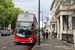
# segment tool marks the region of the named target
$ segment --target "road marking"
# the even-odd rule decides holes
[[[3,49],[7,47],[8,46],[5,46],[0,49]]]
[[[14,43],[10,44],[10,45],[14,45],[12,44]]]
[[[31,47],[31,45],[26,49],[27,50]]]

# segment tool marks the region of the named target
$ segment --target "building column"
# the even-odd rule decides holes
[[[73,30],[73,34],[74,38],[73,36],[74,44],[75,46],[75,30]]]
[[[52,23],[51,25],[51,34],[50,34],[52,37],[52,30],[53,32],[52,27]]]
[[[72,27],[72,15],[71,18],[70,28],[71,26],[70,30],[72,34],[73,31],[71,30],[73,30]]]
[[[57,39],[59,39],[59,17],[57,20]]]
[[[72,17],[70,15],[69,20],[69,30],[71,34],[72,32]]]
[[[55,33],[56,31],[56,23],[55,25]]]
[[[63,28],[63,18],[61,14],[60,19],[60,40],[62,40],[62,36]]]

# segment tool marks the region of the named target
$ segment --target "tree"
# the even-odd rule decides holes
[[[39,30],[42,31],[42,28]]]
[[[15,8],[13,3],[12,0],[0,0],[0,26],[3,26],[1,27],[6,26],[7,27],[10,23],[12,27],[13,30],[15,27],[16,20],[18,13],[25,12],[22,10],[19,9],[21,8]]]
[[[7,8],[14,7],[14,5],[12,1],[13,0],[5,0],[1,2],[4,7]]]
[[[8,26],[6,25],[10,22],[6,21],[7,19],[8,13],[7,9],[11,7],[14,7],[14,5],[12,1],[13,0],[0,0],[0,25],[3,26]]]
[[[45,25],[43,29],[46,29],[46,25]]]
[[[28,13],[28,11],[25,12]]]
[[[6,19],[7,14],[5,9],[3,5],[0,5],[0,25],[2,26],[6,25],[4,24]]]
[[[15,27],[15,25],[18,13],[20,13],[25,12],[19,9],[21,8],[12,8],[8,9],[9,11],[9,17],[11,20],[10,24],[11,22],[11,28],[14,29]]]

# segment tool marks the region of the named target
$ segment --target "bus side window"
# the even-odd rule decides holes
[[[33,22],[32,26],[32,28],[34,24]]]

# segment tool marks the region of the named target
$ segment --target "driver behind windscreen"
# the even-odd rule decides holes
[[[21,34],[23,34],[24,30],[22,29],[20,29],[19,32]]]

